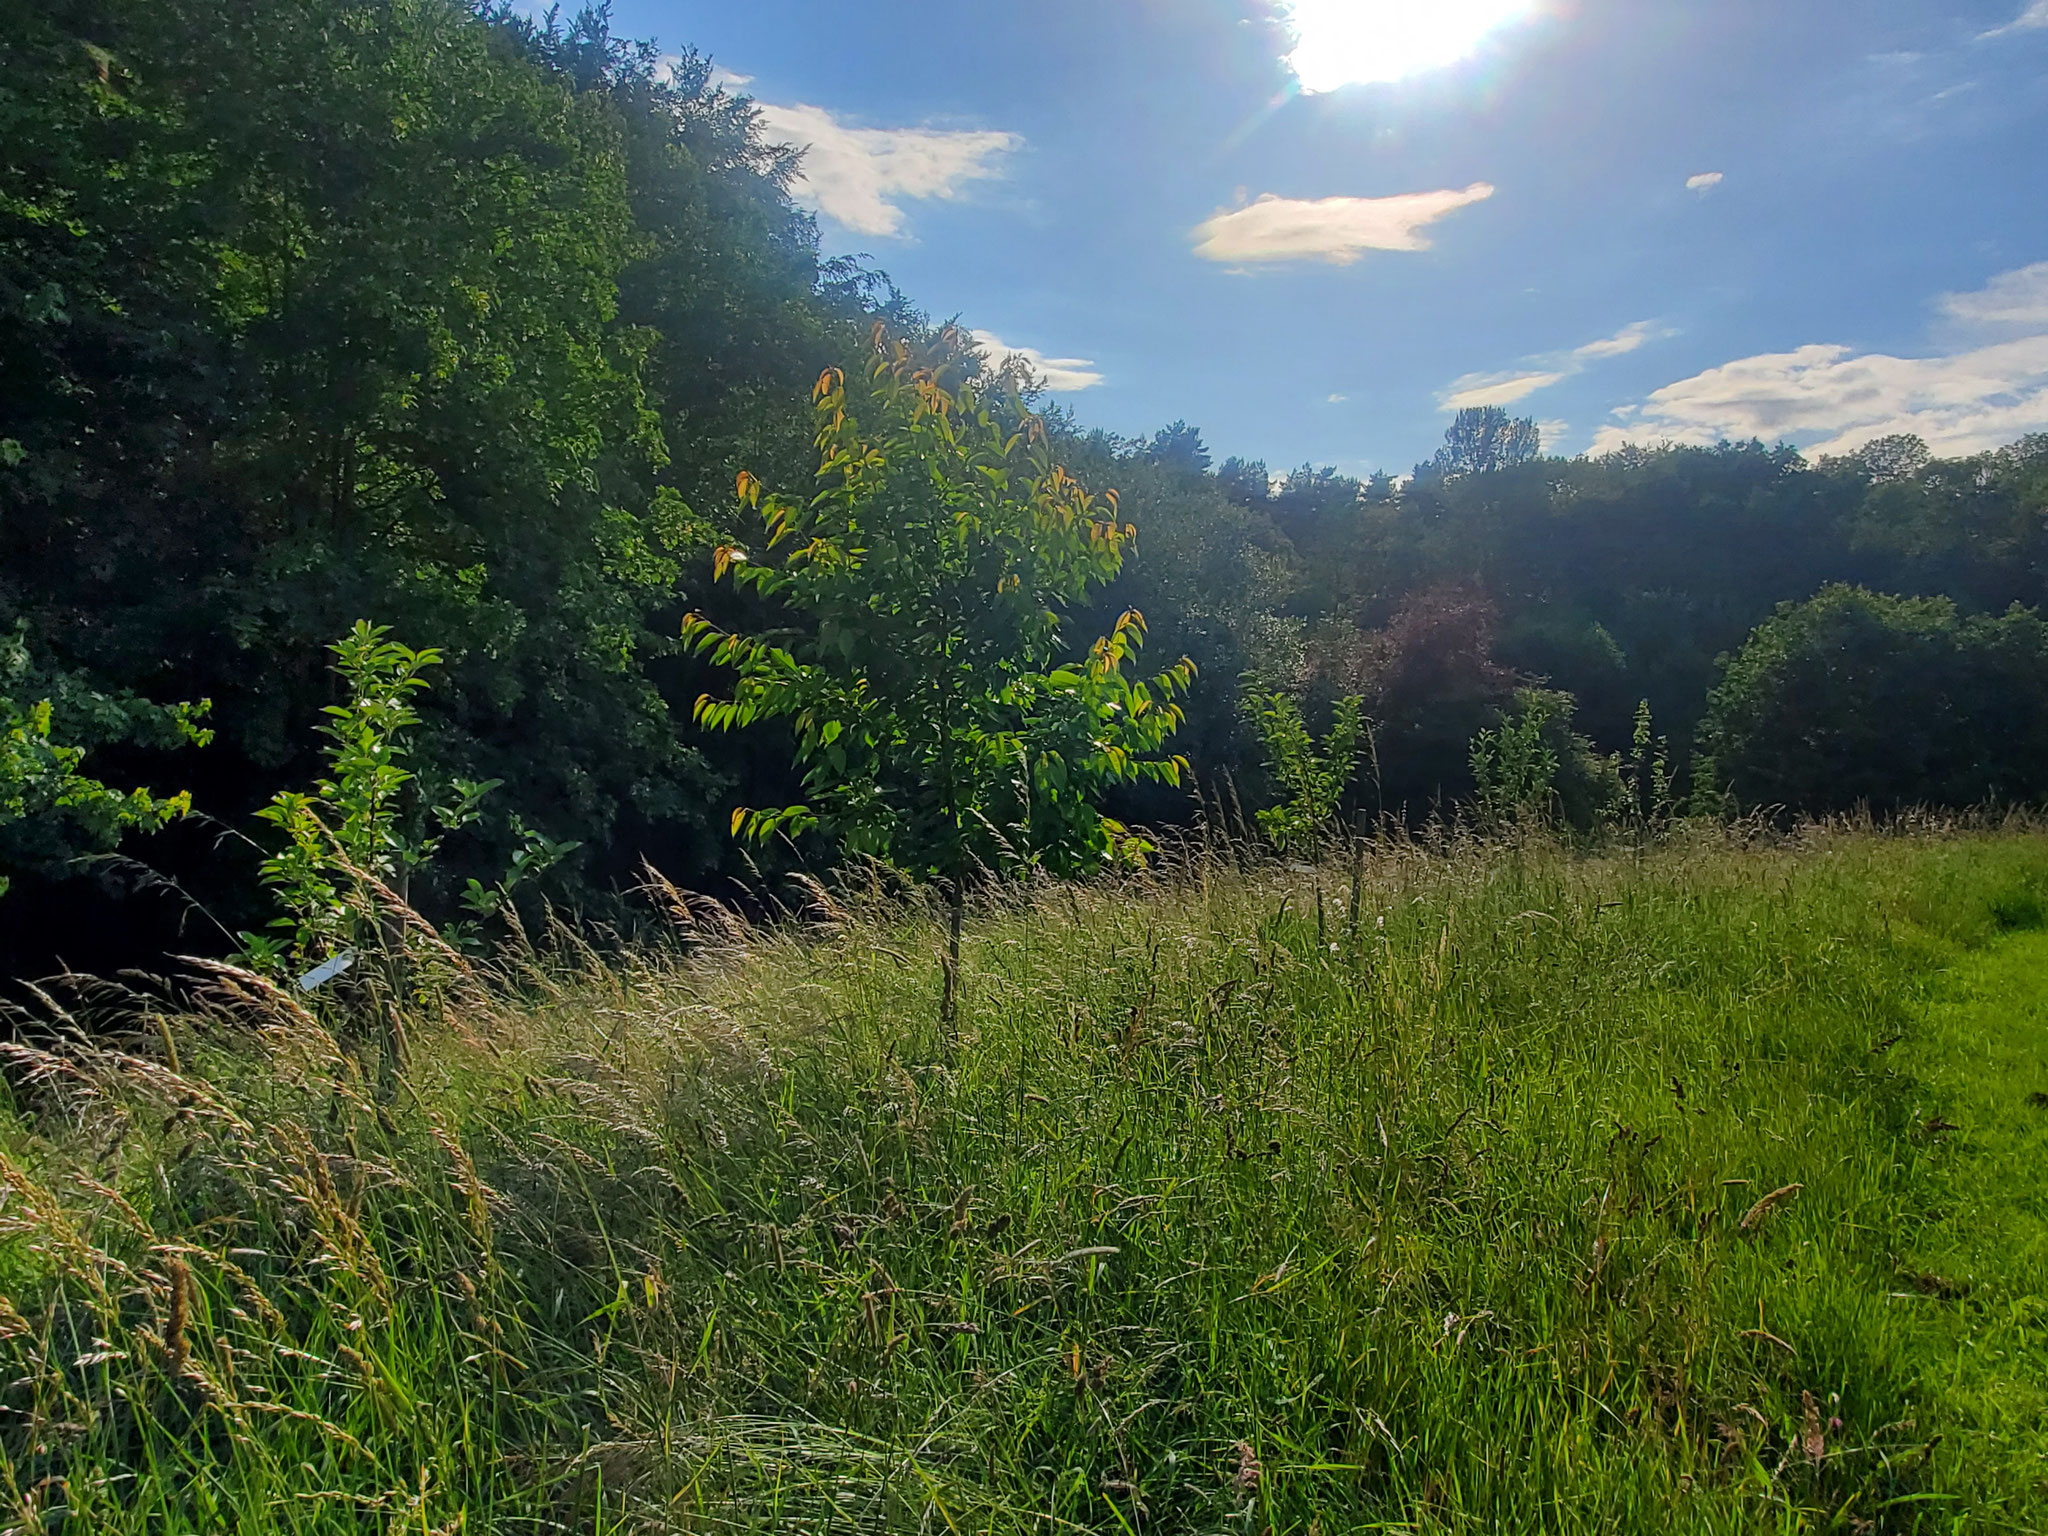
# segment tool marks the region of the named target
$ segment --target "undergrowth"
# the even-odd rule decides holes
[[[0,1167],[0,1485],[15,1532],[1061,1531],[1654,1531],[2039,1529],[2040,1445],[1949,1439],[1923,1319],[1961,1296],[1898,1304],[1948,1141],[1906,1056],[1945,965],[2011,927],[2048,872],[2048,840],[2031,832],[1886,837],[1843,830],[1747,847],[1718,835],[1595,860],[1528,843],[1433,852],[1396,844],[1280,870],[1206,853],[1161,876],[1025,890],[970,917],[956,1043],[936,1028],[944,914],[822,891],[774,930],[670,891],[676,942],[603,958],[566,933],[458,978],[439,1008],[378,1020],[221,965],[182,987],[70,980],[27,1000],[5,1053],[13,1106]]]

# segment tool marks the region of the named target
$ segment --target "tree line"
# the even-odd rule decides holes
[[[892,829],[897,857],[940,879],[1016,857],[1064,868],[1128,848],[1133,827],[1311,799],[1346,818],[1449,816],[1540,766],[1559,814],[1584,822],[1646,786],[1651,741],[1672,801],[1834,808],[2038,799],[2048,787],[2048,648],[2039,619],[2048,518],[2048,439],[1956,461],[1898,439],[1820,463],[1756,443],[1546,458],[1532,426],[1492,410],[1460,415],[1435,457],[1398,479],[1212,458],[1184,422],[1136,441],[1090,430],[920,313],[871,267],[828,259],[790,191],[797,164],[701,58],[615,37],[601,9],[550,22],[447,0],[25,0],[0,51],[0,855],[0,968],[102,964],[220,943],[261,923],[286,824],[257,814],[334,767],[335,641],[417,646],[438,665],[407,702],[414,827],[386,807],[377,837],[438,853],[407,897],[431,912],[510,887],[600,913],[650,866],[689,885],[771,861],[823,865]],[[1005,535],[916,546],[954,586],[908,581],[887,613],[874,578],[762,564],[762,506],[807,507],[834,470],[817,393],[832,376],[885,418],[907,463],[936,451],[892,390],[942,389],[1034,513]],[[823,705],[929,600],[999,700],[974,766],[906,716],[852,757]],[[1007,811],[959,786],[1027,743],[1057,764]],[[1157,693],[1176,730],[1100,752],[1108,721]],[[751,848],[731,834],[762,806],[789,811]],[[816,696],[762,694],[783,657]],[[1123,679],[1141,637],[1166,673]],[[1333,726],[1349,745],[1310,771],[1308,752]]]

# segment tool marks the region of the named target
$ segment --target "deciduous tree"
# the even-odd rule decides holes
[[[950,1027],[956,993],[958,923],[966,885],[979,873],[1044,868],[1064,875],[1143,854],[1147,844],[1099,808],[1106,787],[1128,781],[1178,782],[1187,765],[1161,749],[1179,725],[1193,667],[1185,661],[1143,681],[1128,672],[1143,645],[1143,618],[1131,611],[1079,658],[1069,650],[1064,617],[1118,573],[1133,534],[1111,492],[1093,496],[1054,459],[1039,422],[979,393],[956,373],[957,344],[919,351],[876,328],[872,364],[856,379],[830,369],[816,385],[818,484],[811,495],[772,494],[751,474],[739,478],[741,500],[760,514],[763,537],[756,547],[721,546],[716,570],[784,608],[801,626],[774,634],[734,635],[694,617],[684,631],[696,650],[739,672],[731,697],[699,699],[697,719],[718,731],[783,718],[792,727],[807,798],[802,804],[735,810],[732,829],[755,839],[819,829],[844,849],[885,859],[917,877],[942,882],[954,919],[943,1012]]]

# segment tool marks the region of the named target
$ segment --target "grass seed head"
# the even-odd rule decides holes
[[[12,1300],[0,1294],[0,1342],[30,1336],[33,1332],[31,1326],[14,1305]]]
[[[165,1321],[164,1344],[166,1358],[174,1374],[183,1374],[190,1365],[191,1356],[188,1333],[191,1317],[193,1280],[189,1268],[182,1259],[174,1255],[167,1255],[165,1261],[169,1291]]]
[[[1752,1233],[1774,1211],[1798,1196],[1804,1188],[1803,1184],[1794,1183],[1777,1189],[1764,1196],[1751,1206],[1739,1222],[1739,1230]]]

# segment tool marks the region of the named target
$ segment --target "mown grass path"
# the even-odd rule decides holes
[[[1959,960],[1938,986],[1906,1051],[1910,1065],[1929,1091],[1922,1123],[1931,1125],[1926,1208],[1907,1246],[1909,1287],[1892,1298],[1922,1318],[1920,1344],[1931,1359],[1924,1384],[1966,1460],[2007,1471],[2002,1486],[1957,1515],[1964,1528],[2034,1532],[2048,1530],[2048,932],[2013,932]],[[2010,914],[2034,922],[2036,913]]]

